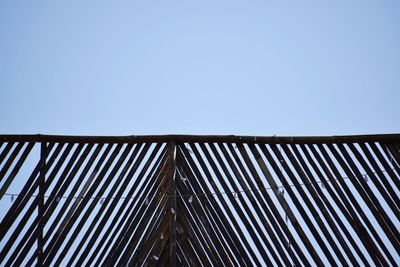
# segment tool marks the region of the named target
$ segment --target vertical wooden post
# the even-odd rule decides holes
[[[169,145],[170,160],[169,191],[169,205],[170,209],[169,212],[170,216],[169,233],[169,245],[170,249],[169,253],[170,261],[170,266],[176,266],[176,218],[177,214],[176,203],[176,142],[170,142]]]
[[[43,221],[44,211],[44,206],[45,184],[46,165],[47,147],[47,143],[42,142],[41,145],[41,149],[40,156],[41,166],[39,179],[40,179],[39,183],[38,206],[38,226],[37,247],[38,245],[37,252],[37,266],[43,266],[44,259],[43,256],[43,249],[44,245],[43,234],[43,230],[45,222]]]

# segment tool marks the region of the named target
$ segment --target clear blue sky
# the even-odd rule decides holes
[[[400,1],[234,1],[0,1],[0,133],[29,133],[95,135],[172,134],[318,135],[381,133],[400,132]]]

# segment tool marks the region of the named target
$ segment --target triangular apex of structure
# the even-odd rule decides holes
[[[207,265],[212,262],[221,265],[235,265],[239,264],[243,266],[251,264],[243,247],[222,209],[217,203],[217,199],[226,205],[225,201],[221,194],[215,194],[210,191],[216,189],[215,184],[210,186],[206,184],[207,177],[210,173],[202,172],[202,167],[205,163],[200,161],[199,166],[195,161],[195,156],[198,152],[194,146],[191,150],[190,145],[178,144],[177,163],[177,192],[179,197],[178,205],[178,221],[177,228],[179,246],[185,248],[182,253],[183,259],[180,260],[185,264],[192,265]]]

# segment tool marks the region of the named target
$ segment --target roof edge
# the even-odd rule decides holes
[[[71,143],[141,143],[145,142],[162,143],[170,142],[183,143],[187,142],[194,143],[202,142],[205,143],[245,143],[288,144],[292,143],[295,144],[310,143],[314,144],[329,143],[343,143],[366,142],[400,142],[400,134],[382,134],[360,135],[317,136],[247,136],[225,135],[141,135],[119,136],[87,136],[65,135],[53,135],[31,134],[9,134],[5,135],[0,135],[0,142],[48,142]]]

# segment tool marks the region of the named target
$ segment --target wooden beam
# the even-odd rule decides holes
[[[0,135],[0,142],[37,142],[84,143],[141,143],[145,142],[160,143],[168,143],[172,142],[179,143],[232,143],[287,144],[323,144],[342,143],[365,142],[399,142],[400,138],[400,134],[359,135],[337,136],[299,136],[295,137],[291,136],[246,136],[224,135],[147,135],[115,136],[80,136],[46,135],[37,134],[37,135],[15,135]]]
[[[170,209],[169,212],[170,216],[169,233],[169,245],[170,249],[169,253],[170,261],[170,266],[176,266],[176,218],[177,214],[176,195],[176,180],[175,182],[176,176],[176,142],[169,142],[170,164],[169,188],[169,205]]]
[[[45,223],[43,219],[44,215],[44,206],[45,202],[44,197],[46,191],[45,184],[46,165],[47,147],[47,143],[41,143],[40,158],[41,163],[39,188],[38,201],[38,227],[39,229],[37,237],[37,266],[43,266],[44,259],[43,254],[44,241],[43,236],[44,236],[43,231]]]

